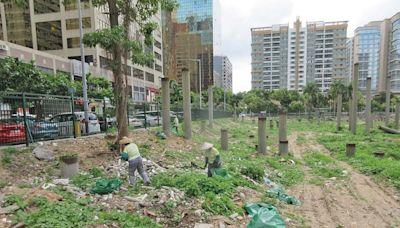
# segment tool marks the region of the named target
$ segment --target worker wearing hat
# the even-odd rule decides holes
[[[121,155],[121,159],[129,162],[128,174],[129,176],[129,183],[134,186],[136,181],[135,173],[136,169],[143,180],[145,185],[149,185],[150,181],[148,176],[144,169],[143,165],[143,161],[138,148],[136,144],[130,139],[126,137],[123,137],[119,142],[119,144],[123,146],[123,152]]]
[[[211,177],[213,169],[216,169],[221,167],[221,163],[219,151],[212,145],[214,144],[208,143],[207,142],[203,144],[201,148],[204,152],[205,150],[205,164],[204,169],[207,168],[207,164],[208,166],[208,176]]]

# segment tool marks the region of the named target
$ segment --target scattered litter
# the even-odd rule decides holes
[[[114,191],[119,189],[122,184],[122,182],[119,178],[111,179],[102,178],[102,179],[96,181],[95,185],[92,188],[90,192],[93,194],[101,194],[99,195],[108,194],[114,192]]]
[[[252,218],[250,222],[247,226],[247,228],[285,228],[285,223],[275,207],[271,205],[262,203],[257,203],[259,204],[246,204],[244,207],[247,212]]]
[[[53,184],[58,185],[66,186],[69,185],[69,179],[54,179],[53,182]]]
[[[9,206],[8,206],[4,208],[0,208],[0,214],[10,214],[19,209],[19,206],[15,205],[11,205]]]
[[[158,138],[163,140],[167,139],[167,135],[166,137],[165,133],[161,132],[157,132],[156,135]]]
[[[288,204],[296,205],[300,205],[300,201],[296,198],[287,194],[282,187],[277,187],[267,190],[267,194],[271,197],[279,199],[279,200],[287,203]]]

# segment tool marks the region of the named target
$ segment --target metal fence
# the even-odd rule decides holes
[[[41,94],[19,93],[4,93],[0,95],[0,146],[25,143],[27,145],[35,142],[47,140],[74,137],[78,137],[82,135],[101,133],[106,131],[109,126],[105,113],[106,106],[106,102],[103,100],[90,99],[89,105],[90,109],[89,118],[89,123],[85,122],[83,107],[83,99],[65,96],[45,95]]]

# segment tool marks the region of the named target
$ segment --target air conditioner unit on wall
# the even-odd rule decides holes
[[[0,44],[0,50],[8,51],[8,46],[5,44]]]

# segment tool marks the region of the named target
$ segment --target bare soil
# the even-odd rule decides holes
[[[341,161],[335,160],[337,165],[348,172],[348,178],[340,179],[327,179],[321,186],[309,183],[313,175],[308,167],[304,165],[305,181],[301,184],[296,186],[288,192],[301,199],[302,203],[301,207],[288,207],[289,210],[293,210],[294,213],[302,215],[307,220],[306,224],[312,227],[400,227],[400,202],[395,199],[396,193],[394,189],[376,183],[369,177],[359,173],[346,163]],[[305,153],[314,151],[329,154],[329,150],[315,142],[315,136],[312,132],[300,133],[294,132],[289,136],[290,148],[295,157],[301,160]],[[297,138],[301,133],[306,139],[306,143],[300,145],[297,141]]]

